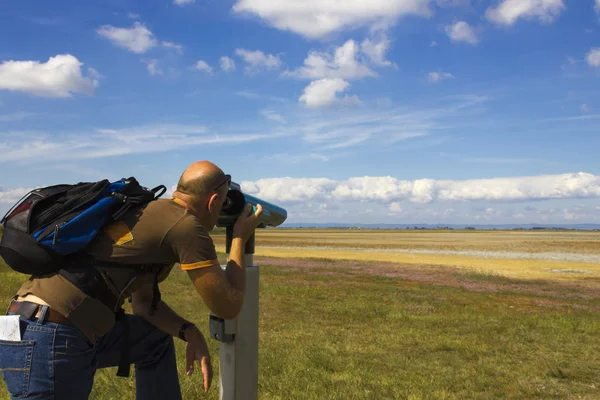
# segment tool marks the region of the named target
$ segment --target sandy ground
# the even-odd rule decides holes
[[[453,255],[473,257],[486,259],[490,258],[513,259],[529,259],[555,261],[561,262],[566,261],[578,262],[594,264],[600,264],[600,254],[584,254],[565,252],[530,253],[524,252],[494,251],[489,251],[473,250],[469,251],[422,249],[395,249],[391,248],[385,249],[370,249],[351,247],[313,246],[261,246],[261,248],[268,249],[295,249],[318,250],[328,251],[332,250],[341,251],[371,253],[387,253],[410,254],[422,254]]]
[[[256,255],[286,259],[316,259],[364,261],[376,266],[385,263],[398,263],[407,266],[431,265],[522,279],[548,279],[566,281],[583,280],[600,288],[600,232],[510,231],[426,231],[330,230],[287,229],[268,229],[256,231]],[[224,251],[224,236],[214,237],[217,250]]]

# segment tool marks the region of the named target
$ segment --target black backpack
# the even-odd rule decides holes
[[[0,243],[0,255],[12,269],[19,272],[36,276],[53,272],[61,268],[65,263],[79,255],[105,225],[117,220],[132,207],[143,205],[160,197],[166,191],[166,187],[162,185],[150,190],[141,186],[134,177],[110,183],[108,180],[57,185],[36,189],[28,193],[9,210],[0,222],[5,228]]]

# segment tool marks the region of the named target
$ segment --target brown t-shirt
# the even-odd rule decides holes
[[[120,221],[104,228],[85,251],[98,260],[98,269],[102,274],[112,294],[119,299],[116,309],[122,305],[125,299],[143,285],[152,284],[154,280],[154,273],[139,273],[138,265],[151,263],[165,265],[158,273],[158,281],[162,282],[168,276],[175,264],[179,264],[183,270],[188,270],[219,265],[214,245],[211,238],[198,219],[179,204],[169,199],[158,199],[148,204],[145,208],[127,213]],[[98,300],[88,296],[60,274],[53,274],[45,277],[31,278],[22,285],[17,294],[21,296],[32,294],[42,299],[67,318],[92,341],[109,332],[114,324],[115,318],[114,309],[109,308]],[[102,266],[102,261],[132,264],[132,266]]]

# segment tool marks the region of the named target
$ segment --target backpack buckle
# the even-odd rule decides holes
[[[121,202],[126,203],[128,200],[128,196],[121,193],[113,192],[112,191],[111,196],[114,197]]]

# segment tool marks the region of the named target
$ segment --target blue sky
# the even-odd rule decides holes
[[[245,0],[233,1],[185,0],[50,2],[7,0],[0,8],[0,103],[0,212],[6,211],[26,190],[43,185],[135,176],[145,185],[174,185],[184,168],[197,159],[208,159],[219,165],[249,192],[289,209],[289,222],[498,223],[600,223],[600,0],[345,0],[308,0],[298,7],[293,0]]]

